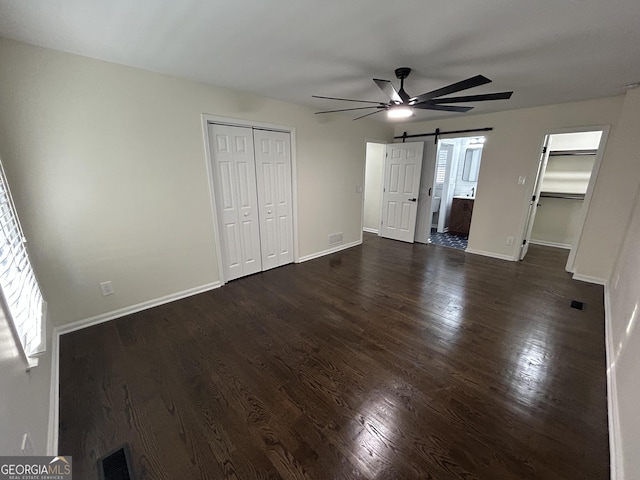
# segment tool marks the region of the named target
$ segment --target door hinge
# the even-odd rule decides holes
[[[532,198],[532,202],[535,202],[536,199],[536,195],[533,195]]]
[[[526,245],[527,241],[525,238],[522,243],[523,246]]]
[[[544,155],[547,151],[547,146],[543,146],[542,152]]]

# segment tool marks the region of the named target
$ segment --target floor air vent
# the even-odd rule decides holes
[[[98,460],[99,480],[134,480],[131,467],[131,463],[129,447],[126,443],[125,445]]]
[[[330,246],[341,244],[343,241],[343,232],[338,232],[340,233],[336,233],[329,235],[328,240],[329,247]]]
[[[584,303],[579,301],[573,300],[571,302],[571,308],[582,310],[584,309]]]

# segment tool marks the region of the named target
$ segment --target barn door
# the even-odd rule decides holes
[[[382,216],[380,232],[380,236],[397,240],[413,243],[415,236],[416,220],[424,145],[423,142],[413,142],[409,143],[388,144],[386,148],[383,187],[383,195]]]

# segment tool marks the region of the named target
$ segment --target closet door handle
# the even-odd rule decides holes
[[[268,210],[267,213],[270,214],[273,212],[270,210]]]
[[[244,212],[244,216],[246,217],[250,214],[248,212]]]

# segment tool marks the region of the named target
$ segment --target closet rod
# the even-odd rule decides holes
[[[585,194],[579,194],[559,193],[541,192],[540,194],[540,198],[548,198],[565,199],[580,200],[584,200],[585,196]]]
[[[491,131],[494,129],[491,127],[484,127],[486,128],[470,129],[450,131],[442,131],[438,128],[433,132],[428,133],[416,134],[408,135],[406,131],[400,136],[395,136],[394,139],[401,139],[404,144],[407,138],[412,138],[428,136],[434,136],[435,138],[434,144],[435,142],[437,145],[438,137],[441,135],[450,134],[469,133]]]
[[[591,150],[564,150],[551,151],[548,156],[591,156],[597,154],[597,149]]]

